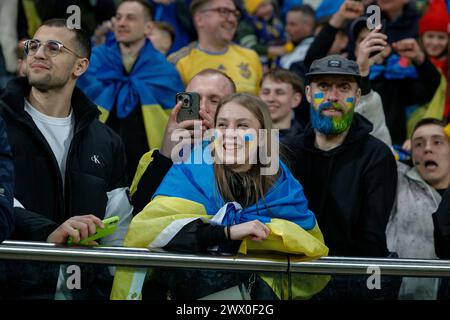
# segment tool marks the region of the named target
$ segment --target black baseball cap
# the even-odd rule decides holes
[[[318,75],[341,75],[352,76],[356,78],[358,83],[360,82],[361,78],[358,65],[355,61],[347,59],[340,55],[330,55],[321,59],[315,60],[311,65],[308,73],[306,73],[306,77],[310,83],[312,77]]]

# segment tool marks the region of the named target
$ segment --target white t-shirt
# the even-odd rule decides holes
[[[69,116],[64,118],[50,117],[38,111],[25,99],[25,110],[32,118],[34,122],[47,141],[58,163],[64,185],[65,170],[68,152],[73,137],[75,121],[72,110]],[[104,218],[108,218],[114,215],[120,215],[120,221],[116,231],[113,234],[101,239],[101,245],[118,246],[122,246],[125,235],[131,222],[133,208],[130,203],[128,197],[128,187],[120,187],[107,192],[108,201]],[[67,269],[67,265],[61,265],[55,296],[55,300],[67,300],[72,299],[72,294],[66,285],[68,276]],[[17,199],[14,199],[14,206],[23,207]],[[114,275],[114,270],[110,270],[111,274]],[[88,213],[79,213],[83,215]]]
[[[73,136],[75,121],[72,110],[68,117],[61,118],[48,116],[35,109],[25,98],[25,110],[32,118],[34,122],[47,141],[58,163],[63,183],[64,182],[66,162],[69,149]]]

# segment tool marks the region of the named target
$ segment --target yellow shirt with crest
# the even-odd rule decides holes
[[[259,86],[262,76],[262,67],[259,57],[255,51],[245,48],[232,43],[224,53],[210,53],[198,48],[197,42],[194,42],[172,54],[167,58],[170,62],[175,64],[184,84],[187,85],[191,78],[201,71],[208,68],[220,70],[229,76],[235,82],[238,92],[245,92],[259,95]]]

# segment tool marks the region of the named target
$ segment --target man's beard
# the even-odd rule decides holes
[[[317,131],[326,135],[336,135],[342,133],[350,127],[353,118],[354,112],[354,108],[349,109],[347,112],[344,111],[346,108],[336,103],[325,102],[325,103],[320,104],[317,111],[316,111],[311,103],[310,108],[310,115],[312,127],[317,130]],[[329,117],[322,114],[321,111],[325,108],[329,108],[332,107],[341,111],[343,115],[339,117]]]
[[[30,86],[34,87],[40,91],[47,91],[53,89],[61,88],[64,87],[67,83],[69,79],[70,75],[65,79],[52,77],[52,75],[48,74],[42,77],[37,78],[32,76],[30,78],[30,73],[28,72],[27,76]]]

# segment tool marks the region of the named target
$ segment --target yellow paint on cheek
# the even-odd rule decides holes
[[[324,94],[321,92],[317,93],[315,93],[313,98],[314,102],[314,105],[318,106],[319,105],[322,103],[323,103],[324,99]]]

